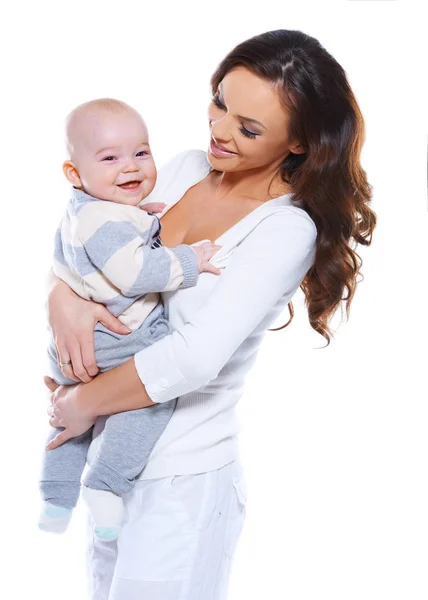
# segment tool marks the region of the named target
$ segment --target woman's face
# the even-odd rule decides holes
[[[281,102],[278,92],[272,83],[262,79],[245,67],[236,67],[227,73],[220,83],[217,91],[210,104],[208,113],[211,137],[208,155],[208,161],[215,170],[227,172],[261,168],[268,166],[278,167],[290,151],[298,153],[303,152],[297,144],[292,144],[288,139],[289,113]]]

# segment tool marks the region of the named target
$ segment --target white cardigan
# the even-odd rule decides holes
[[[219,468],[238,457],[237,439],[239,426],[234,409],[243,392],[245,376],[253,364],[264,334],[284,309],[296,291],[314,260],[316,236],[315,224],[306,212],[291,201],[291,193],[265,202],[213,241],[222,246],[210,262],[222,270],[220,275],[201,273],[196,286],[161,294],[170,322],[176,331],[135,355],[135,366],[150,398],[155,402],[164,402],[178,397],[177,407],[166,429],[156,445],[146,466],[139,479],[157,478],[178,474],[194,474]],[[190,150],[176,156],[160,170],[154,190],[142,203],[158,201],[168,204],[159,218],[181,199],[187,190],[205,177],[211,170],[204,151]],[[91,447],[90,455],[97,449]]]

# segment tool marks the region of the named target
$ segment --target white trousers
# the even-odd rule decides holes
[[[125,519],[119,542],[101,542],[92,535],[92,522],[89,522],[90,540],[88,551],[89,600],[226,600],[231,562],[245,517],[246,491],[245,481],[240,463],[235,461],[217,470],[194,475],[182,475],[138,481],[133,491],[124,495],[125,507]]]

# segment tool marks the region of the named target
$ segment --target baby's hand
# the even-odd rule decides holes
[[[208,262],[211,258],[221,247],[221,246],[208,241],[198,245],[191,245],[197,256],[198,265],[199,273],[205,272],[209,272],[217,275],[221,274],[221,270],[215,267],[215,266]]]
[[[147,212],[156,213],[161,213],[167,205],[164,203],[158,202],[154,202],[152,203],[148,203],[144,205],[139,205],[139,208]]]

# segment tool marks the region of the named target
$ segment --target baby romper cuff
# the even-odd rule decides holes
[[[176,256],[180,262],[183,270],[183,282],[181,286],[183,288],[190,287],[196,285],[199,273],[196,252],[188,245],[183,244],[170,249]]]

